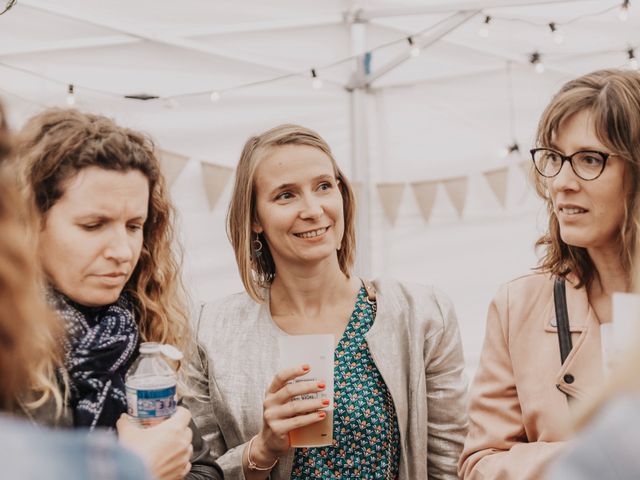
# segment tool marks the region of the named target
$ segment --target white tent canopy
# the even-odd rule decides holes
[[[71,84],[76,108],[112,116],[121,123],[150,133],[163,151],[167,173],[175,177],[171,193],[180,213],[187,282],[195,299],[210,300],[242,288],[223,226],[232,170],[246,137],[283,122],[299,123],[318,130],[330,143],[338,160],[358,186],[360,201],[360,271],[369,276],[391,275],[402,279],[436,284],[455,300],[469,364],[476,362],[487,306],[498,285],[536,265],[533,243],[545,225],[544,209],[526,182],[526,151],[531,146],[537,118],[554,91],[567,79],[598,68],[627,67],[640,38],[640,5],[621,10],[622,0],[508,0],[338,1],[170,1],[22,0],[0,17],[0,96],[7,106],[14,128],[45,106],[65,106]],[[531,60],[536,51],[546,71],[536,74]],[[516,143],[520,149],[504,156],[498,152]],[[142,94],[159,97],[144,101],[124,97]],[[323,88],[312,88],[312,68],[319,79]],[[488,37],[477,33],[486,26]]]

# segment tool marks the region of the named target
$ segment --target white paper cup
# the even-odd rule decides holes
[[[303,381],[324,382],[327,387],[321,392],[304,395],[304,399],[328,399],[331,403],[326,407],[322,408],[326,413],[326,417],[322,420],[311,425],[293,430],[289,434],[291,447],[311,447],[331,445],[333,438],[334,359],[334,352],[335,336],[331,334],[319,334],[317,335],[286,335],[279,338],[279,371],[288,368],[299,366],[306,364],[310,366],[310,371],[306,374],[295,379],[291,383]],[[294,397],[294,401],[302,398]]]
[[[600,324],[601,338],[603,361],[605,374],[609,375],[611,371],[619,365],[622,358],[633,345],[637,336],[637,329],[640,322],[640,294],[624,293],[615,292],[612,297],[612,322]]]

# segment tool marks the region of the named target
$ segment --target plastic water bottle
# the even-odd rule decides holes
[[[139,356],[127,372],[125,380],[128,414],[143,426],[152,426],[168,418],[175,412],[177,398],[176,394],[177,378],[175,371],[166,360],[165,356],[172,360],[180,360],[182,356],[181,352],[171,345],[164,345],[152,342],[145,342],[140,345]]]

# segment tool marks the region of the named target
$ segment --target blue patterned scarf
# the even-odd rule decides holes
[[[74,302],[59,292],[51,291],[51,303],[65,323],[66,335],[64,340],[65,356],[64,362],[70,381],[70,404],[73,410],[74,425],[93,429],[98,426],[112,428],[121,414],[126,411],[126,394],[124,379],[127,370],[137,355],[139,333],[134,314],[133,302],[126,294],[122,294],[115,303],[101,307],[85,307]]]

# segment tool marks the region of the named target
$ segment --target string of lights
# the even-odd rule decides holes
[[[560,27],[572,24],[579,21],[586,19],[605,15],[615,10],[619,10],[619,19],[622,21],[627,21],[630,4],[630,0],[624,0],[620,5],[613,5],[597,11],[580,15],[564,21],[536,21],[524,18],[484,14],[482,23],[478,30],[480,36],[485,38],[489,36],[489,25],[494,24],[496,22],[521,23],[531,26],[551,29],[553,34],[554,29],[550,27],[552,23],[556,30]]]
[[[424,29],[407,36],[377,46],[360,55],[352,55],[324,65],[316,66],[260,80],[244,83],[229,87],[164,96],[142,93],[125,95],[111,91],[80,85],[75,82],[64,81],[21,67],[4,62],[0,62],[1,67],[21,72],[34,77],[64,86],[66,90],[66,103],[71,106],[75,105],[78,90],[96,93],[102,95],[139,101],[162,100],[176,104],[178,100],[190,97],[206,96],[215,104],[227,93],[291,79],[308,76],[313,89],[320,90],[325,84],[321,76],[321,72],[348,62],[361,61],[368,57],[369,63],[374,53],[406,42],[409,57],[419,57],[422,49],[417,45],[416,40],[441,24],[445,19]],[[624,0],[620,3],[591,13],[582,14],[564,21],[537,22],[522,18],[496,16],[480,12],[481,24],[477,33],[484,38],[489,37],[491,25],[496,22],[521,22],[533,26],[546,27],[557,45],[562,44],[565,39],[560,27],[585,19],[604,15],[618,9],[620,21],[627,21],[631,4],[629,0]],[[544,73],[543,53],[537,50],[529,54],[528,61],[537,73]],[[628,46],[620,49],[619,53],[627,55],[629,68],[638,70],[638,61],[635,55],[636,46]],[[590,54],[611,53],[611,50],[600,52],[589,52]],[[554,56],[545,53],[546,58]]]

